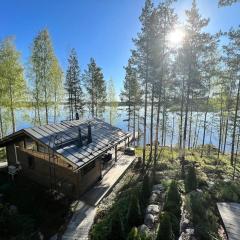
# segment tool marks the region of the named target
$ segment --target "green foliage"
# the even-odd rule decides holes
[[[172,181],[168,189],[166,196],[166,201],[164,206],[164,210],[169,214],[170,221],[172,226],[172,229],[174,233],[174,235],[178,236],[179,234],[179,229],[181,214],[181,196],[178,189],[178,185],[176,181]]]
[[[57,200],[51,195],[42,187],[37,184],[30,182],[26,179],[21,176],[21,178],[17,178],[14,184],[10,181],[8,176],[4,174],[0,173],[0,193],[4,195],[4,213],[2,216],[2,221],[6,223],[14,221],[11,225],[7,225],[10,227],[8,233],[13,235],[9,236],[14,236],[20,234],[24,234],[24,232],[28,232],[28,238],[30,236],[29,232],[33,232],[39,230],[48,238],[54,234],[65,221],[65,217],[70,212],[68,202],[65,198]],[[18,211],[14,218],[12,215],[6,214],[6,209],[9,209],[9,205],[15,205]],[[5,229],[0,228],[0,231],[3,230]],[[22,239],[28,239],[27,237]]]
[[[138,229],[135,227],[133,227],[130,232],[128,236],[127,240],[141,240],[141,237],[139,236]]]
[[[139,226],[141,224],[143,219],[142,218],[140,206],[139,201],[139,195],[137,191],[133,191],[132,196],[131,194],[130,200],[128,212],[127,217],[128,228],[130,228],[130,229],[135,226]]]
[[[239,0],[219,0],[219,5],[222,6],[228,6],[233,4],[234,3],[240,2]]]
[[[203,194],[196,192],[191,192],[187,198],[186,205],[191,215],[195,230],[196,235],[201,239],[208,240],[212,239],[211,236],[216,236],[217,230],[217,220],[218,220],[214,214],[213,215],[214,207],[212,210],[210,204],[212,200],[208,194]]]
[[[223,201],[236,202],[240,203],[240,184],[236,182],[228,182],[220,181],[216,183],[211,190],[212,195],[218,200],[216,201]]]
[[[195,168],[194,166],[190,166],[188,169],[187,173],[185,177],[185,188],[186,192],[192,192],[190,191],[196,190],[197,186],[198,186],[196,173]]]
[[[110,239],[115,240],[122,240],[126,239],[124,237],[124,231],[123,227],[122,218],[120,214],[119,215],[119,211],[116,211],[113,215],[111,220],[111,224],[110,231],[107,238],[110,240]]]
[[[31,236],[35,238],[33,239],[38,239],[38,237],[33,235],[35,235],[35,224],[34,220],[31,216],[27,215],[23,215],[18,213],[11,213],[8,207],[5,205],[0,204],[0,224],[1,228],[0,229],[0,233],[1,239],[11,239],[9,238],[14,237],[17,239],[31,239],[30,235]]]
[[[141,191],[141,196],[143,205],[147,205],[146,204],[150,196],[151,192],[151,186],[152,188],[150,181],[149,175],[147,174],[144,176],[143,183]]]
[[[41,118],[40,109],[43,105],[45,109],[45,122],[48,123],[49,117],[49,108],[53,101],[55,104],[55,110],[56,108],[57,101],[59,101],[61,97],[60,95],[62,87],[62,71],[55,55],[50,36],[48,30],[44,29],[45,30],[40,31],[34,39],[32,46],[30,59],[30,63],[29,76],[32,82],[31,89],[32,98],[33,104],[36,110],[36,114],[35,119],[36,123],[41,124],[42,120]]]
[[[16,49],[12,38],[7,38],[0,42],[0,137],[4,135],[3,124],[3,118],[1,108],[6,107],[10,112],[11,122],[12,126],[12,130],[14,133],[16,124],[15,119],[15,110],[18,106],[21,101],[25,100],[26,94],[26,83],[24,77],[23,67],[20,61],[20,53]]]
[[[107,96],[106,93],[106,85],[102,71],[102,69],[98,66],[97,65],[95,59],[91,58],[87,70],[86,69],[83,76],[83,80],[86,88],[88,100],[90,103],[90,110],[91,108],[92,117],[98,117],[99,113],[101,116],[103,109],[104,111],[104,105],[106,101]]]
[[[164,206],[164,210],[170,212],[174,215],[179,219],[180,219],[181,213],[181,196],[179,192],[177,183],[176,181],[172,181],[168,189],[166,197],[166,201]]]
[[[169,214],[167,213],[163,213],[160,218],[160,224],[157,237],[156,239],[159,240],[174,240],[175,238],[172,228],[171,220]]]
[[[77,54],[75,49],[72,49],[68,60],[68,67],[66,75],[65,88],[68,94],[68,106],[71,120],[75,119],[75,114],[80,111],[82,114],[83,110],[83,94],[81,86],[80,75],[80,69]]]

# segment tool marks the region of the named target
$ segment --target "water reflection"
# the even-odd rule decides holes
[[[179,143],[179,129],[180,121],[179,112],[168,112],[166,116],[166,128],[165,137],[163,138],[162,131],[162,126],[160,126],[159,138],[159,142],[164,144],[170,146],[171,144],[175,145]],[[128,119],[127,111],[127,107],[120,106],[110,107],[106,106],[104,110],[99,117],[107,122],[124,130],[127,131],[128,127],[128,122],[123,120]],[[201,144],[202,140],[203,130],[202,125],[203,127],[204,114],[195,112],[193,111],[191,121],[191,135],[190,146],[197,145]],[[206,138],[205,143],[208,144],[210,143],[218,147],[219,131],[219,117],[218,113],[209,113],[208,116],[207,123]],[[34,126],[36,122],[35,119],[35,113],[33,108],[22,108],[17,110],[16,111],[16,129],[18,130]],[[59,107],[56,117],[54,114],[54,109],[50,109],[49,114],[49,123],[54,123],[55,119],[57,123],[64,120],[68,120],[69,116],[66,106],[63,105]],[[4,135],[11,134],[11,122],[8,110],[3,110],[3,121]],[[150,135],[150,115],[147,120],[147,143],[149,143]],[[91,118],[91,113],[86,108],[83,114],[83,118]],[[230,149],[230,134],[228,135],[226,150],[229,151]],[[143,129],[143,118],[141,117],[139,120],[139,125],[141,132]],[[144,116],[143,115],[143,109],[140,109],[140,116]],[[44,119],[44,109],[41,113],[42,119]],[[136,121],[136,131],[138,128],[136,119]],[[142,145],[142,139],[140,139],[140,145]],[[156,114],[154,117],[154,122],[156,119]],[[132,130],[132,124],[129,125],[131,126],[130,130]],[[162,138],[166,140],[161,142]]]

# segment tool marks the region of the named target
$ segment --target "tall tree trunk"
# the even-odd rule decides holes
[[[0,106],[0,139],[3,138],[4,135],[3,130],[3,124],[2,113],[2,109]]]
[[[182,145],[183,135],[182,137],[183,129],[183,113],[184,97],[184,80],[183,78],[182,85],[182,89],[181,102],[180,117],[179,132],[179,145],[180,153],[180,157],[182,156],[183,144]]]
[[[203,132],[202,144],[201,155],[200,157],[202,158],[203,154],[203,150],[205,143],[206,128],[207,117],[208,109],[209,100],[209,96],[208,95],[206,109],[204,116]]]
[[[9,94],[10,96],[9,95],[10,99],[10,110],[11,114],[12,128],[13,134],[16,130],[15,123],[15,116],[13,102],[13,96],[14,98],[13,93],[12,85],[10,84]]]
[[[57,107],[57,95],[55,91],[54,96],[54,123],[56,123]]]
[[[171,137],[171,141],[170,143],[171,153],[173,149],[173,140],[174,136],[175,124],[175,117],[173,112],[172,115],[172,126]]]
[[[193,144],[193,148],[197,147],[196,146],[196,140],[197,136],[198,126],[199,124],[198,123],[199,113],[197,112],[196,120],[194,134]]]
[[[136,109],[135,102],[134,100],[133,109],[133,140],[134,138],[133,143],[135,148],[135,141],[136,135],[135,130],[136,132],[135,128],[136,122]]]
[[[228,108],[227,118],[226,116],[225,130],[224,140],[223,149],[223,154],[225,154],[226,149],[226,145],[228,133],[228,129],[229,121],[230,110]]]
[[[235,179],[236,171],[236,167],[238,152],[239,147],[240,135],[240,128],[239,128],[237,141],[237,145],[235,154],[234,158],[233,173],[233,182]]]
[[[221,102],[220,113],[220,117],[219,132],[219,136],[218,151],[218,160],[220,156],[221,144],[222,140],[223,124],[223,105],[222,92],[222,88],[221,90],[221,96],[220,94]]]
[[[44,93],[45,103],[45,112],[46,124],[48,124],[48,106],[47,93],[47,89],[44,89]]]
[[[144,131],[143,135],[144,133],[143,140],[143,169],[145,168],[146,154],[146,135],[147,125],[146,127],[147,123],[147,113],[148,97],[148,73],[149,75],[148,71],[149,59],[148,59],[149,57],[147,52],[146,69],[145,84],[145,91],[144,108]],[[148,41],[147,43],[147,50],[148,52]]]
[[[191,142],[192,128],[192,103],[190,109],[190,114],[189,127],[189,131],[188,138],[189,136],[188,141],[188,148],[189,150],[191,146]],[[193,97],[192,98],[193,100]]]
[[[153,112],[154,108],[153,110],[154,106],[154,85],[152,82],[152,89],[151,104],[151,113],[150,128],[150,148],[149,159],[151,162],[152,158],[153,144]]]
[[[140,107],[138,110],[138,124],[137,122],[138,126],[137,129],[138,127],[138,145],[139,147],[140,135]]]
[[[161,86],[160,87],[158,99],[157,110],[157,118],[156,122],[155,137],[155,141],[154,154],[154,158],[153,175],[153,179],[155,179],[155,173],[157,161],[158,151],[158,136],[159,132],[160,116],[161,100],[161,90],[162,86]],[[161,85],[161,82],[160,84]]]
[[[185,160],[185,154],[186,140],[187,134],[188,118],[189,102],[190,88],[189,83],[187,89],[187,94],[185,113],[184,125],[183,136],[183,155],[181,157],[182,160]]]
[[[238,115],[239,103],[240,87],[240,81],[239,79],[238,85],[237,96],[235,110],[233,125],[232,143],[231,154],[231,165],[233,165],[234,156],[235,144],[236,127],[237,123]]]

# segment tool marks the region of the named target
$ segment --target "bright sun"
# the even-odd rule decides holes
[[[169,33],[168,38],[170,44],[174,46],[176,46],[182,43],[182,42],[184,38],[184,31],[180,29],[174,29],[173,31]]]

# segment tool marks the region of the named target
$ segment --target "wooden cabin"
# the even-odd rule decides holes
[[[63,193],[69,196],[78,197],[87,190],[102,177],[102,157],[109,151],[114,150],[115,154],[114,161],[117,160],[117,149],[120,143],[129,140],[130,134],[99,119],[83,120],[66,121],[56,124],[52,124],[30,128],[23,129],[8,136],[0,140],[0,147],[6,147],[8,166],[15,168],[19,171],[18,174],[22,174],[31,179],[49,188]]]

